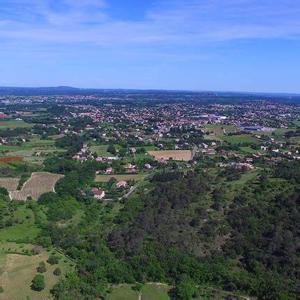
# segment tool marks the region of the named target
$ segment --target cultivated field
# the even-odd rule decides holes
[[[26,181],[21,190],[22,191],[16,191],[10,192],[10,199],[25,201],[28,197],[32,197],[33,199],[37,199],[44,193],[54,191],[54,188],[56,183],[59,179],[63,177],[63,175],[57,174],[53,174],[45,172],[35,172],[37,173],[32,173],[31,177]]]
[[[20,145],[0,145],[0,152],[1,156],[0,159],[7,160],[7,157],[19,157],[23,160],[27,162],[31,162],[41,164],[47,156],[53,153],[58,152],[64,152],[64,150],[55,147],[55,139],[41,139],[37,137],[33,137],[30,141],[25,142]]]
[[[19,181],[19,178],[0,178],[0,187],[2,187],[8,190],[9,191],[16,191]]]
[[[188,150],[165,150],[161,151],[148,151],[149,155],[153,156],[156,160],[168,160],[172,159],[178,161],[189,161],[193,159],[192,151]]]
[[[22,161],[23,159],[23,157],[19,156],[10,156],[8,157],[0,157],[0,162],[8,163],[11,162]]]
[[[21,120],[1,120],[0,123],[0,129],[8,129],[23,128],[27,128],[32,127],[32,125]]]

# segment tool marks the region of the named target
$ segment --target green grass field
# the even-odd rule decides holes
[[[26,208],[25,204],[24,206],[17,207],[16,213],[15,211],[13,218],[14,222],[12,226],[6,227],[0,230],[0,242],[15,241],[23,241],[30,242],[34,240],[37,236],[40,230],[35,224],[35,219],[32,210]]]
[[[108,145],[94,145],[90,147],[90,151],[93,153],[96,152],[98,156],[104,157],[108,157],[113,156],[111,153],[107,152]]]
[[[44,250],[39,254],[30,256],[26,255],[7,253],[0,248],[0,282],[4,290],[0,297],[0,299],[7,300],[22,300],[29,299],[33,300],[48,299],[52,299],[50,292],[51,289],[58,280],[67,272],[72,270],[73,268],[72,262],[57,252],[55,254],[61,258],[58,265],[51,265],[46,262],[49,257],[50,253]],[[41,261],[46,263],[46,272],[43,274],[45,278],[45,289],[39,292],[32,290],[30,286],[33,278],[37,273],[36,269]],[[56,276],[52,273],[58,266],[62,272],[61,276]]]
[[[231,136],[225,135],[222,137],[221,138],[222,140],[227,142],[233,145],[237,145],[245,143],[250,144],[258,144],[259,142],[259,140],[253,136],[249,134],[242,134],[240,135],[233,135]]]
[[[254,135],[250,134],[230,135],[226,134],[238,132],[238,128],[234,126],[230,125],[223,125],[212,124],[204,126],[204,130],[209,133],[209,135],[205,135],[204,137],[208,140],[212,140],[223,141],[227,142],[233,145],[238,145],[243,143],[252,144],[257,144],[260,142],[259,141]],[[245,149],[248,150],[250,149]]]
[[[225,125],[211,124],[207,124],[203,129],[204,131],[209,133],[209,135],[205,135],[204,137],[209,140],[223,140],[221,139],[224,135],[224,132],[228,134],[229,133],[233,133],[239,130],[234,126],[232,125]]]
[[[148,284],[146,284],[142,289],[141,294],[142,292],[142,296],[141,299],[144,300],[170,300],[170,296],[168,294],[170,288],[166,285]]]
[[[130,285],[123,285],[113,288],[112,292],[109,296],[108,294],[107,300],[138,300],[139,298],[139,294],[138,292],[133,290]]]

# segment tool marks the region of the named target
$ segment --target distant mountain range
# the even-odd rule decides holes
[[[209,91],[195,91],[173,90],[147,90],[125,89],[105,89],[83,88],[78,88],[67,86],[59,86],[57,87],[0,87],[0,96],[14,96],[36,96],[40,95],[43,96],[66,95],[87,95],[128,94],[173,94],[187,94],[213,98],[217,97],[234,98],[242,97],[251,98],[269,98],[282,99],[296,101],[296,102],[300,101],[300,94],[286,93],[257,93],[253,92]]]

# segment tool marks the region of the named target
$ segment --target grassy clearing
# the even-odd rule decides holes
[[[251,134],[227,135],[230,133],[234,133],[239,131],[240,130],[236,127],[231,125],[222,125],[210,124],[212,125],[207,125],[204,127],[204,131],[209,132],[209,135],[205,135],[205,139],[212,140],[225,141],[233,145],[237,145],[243,143],[254,144],[258,144],[259,142],[260,141]]]
[[[222,138],[222,140],[227,142],[233,145],[237,145],[245,143],[250,144],[258,144],[259,142],[259,140],[253,136],[249,134],[243,134],[239,135],[234,135],[230,136],[224,135]]]
[[[40,230],[35,224],[35,219],[32,210],[28,209],[24,206],[20,206],[14,214],[13,218],[16,222],[12,226],[6,227],[0,230],[0,242],[13,241],[28,241],[26,242],[34,241],[40,231]]]
[[[114,287],[112,292],[107,298],[107,300],[139,300],[137,299],[146,300],[170,300],[170,298],[168,294],[169,288],[167,285],[153,284],[145,284],[142,288],[141,292],[135,291],[132,289],[132,285],[128,285],[124,284],[116,287]],[[139,299],[139,295],[141,296]]]
[[[202,129],[206,132],[210,134],[208,135],[204,135],[205,139],[210,140],[217,140],[221,141],[224,134],[233,133],[238,131],[238,130],[235,126],[231,125],[224,125],[212,124],[208,124]]]
[[[93,153],[96,152],[98,156],[103,157],[108,157],[113,156],[112,154],[107,151],[108,147],[108,145],[95,145],[90,147],[90,151]]]
[[[112,292],[107,298],[107,300],[138,300],[139,298],[139,294],[136,290],[135,292],[130,285],[121,285],[121,286],[114,287]]]
[[[141,299],[144,300],[170,300],[168,293],[170,289],[167,285],[150,284],[146,284],[142,289],[142,295]]]
[[[254,179],[258,176],[259,172],[258,170],[251,170],[253,171],[249,171],[241,175],[241,178],[237,180],[232,182],[231,184],[234,189],[238,189],[239,190],[249,181]]]
[[[128,180],[140,181],[144,180],[146,178],[147,174],[139,173],[141,174],[131,174],[113,175],[97,175],[95,181],[100,183],[104,183],[108,182],[111,178],[115,178],[118,181],[130,181]]]
[[[250,147],[241,147],[240,150],[242,153],[247,154],[252,154],[257,152],[257,150],[253,149]]]
[[[43,250],[40,254],[31,256],[16,254],[7,254],[3,252],[0,252],[0,284],[4,289],[4,293],[1,294],[1,299],[6,300],[20,300],[29,299],[33,300],[44,299],[52,299],[50,292],[51,289],[61,276],[72,270],[71,262],[63,256],[58,253],[55,254],[61,257],[59,264],[55,265],[51,265],[46,262],[49,257],[49,253],[47,251]],[[34,291],[30,288],[32,279],[37,273],[36,269],[41,261],[45,261],[47,270],[44,274],[46,287],[43,291],[39,292]],[[53,275],[53,271],[58,267],[62,270],[62,275],[58,276]]]

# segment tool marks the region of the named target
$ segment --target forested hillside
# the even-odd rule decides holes
[[[110,284],[129,283],[162,282],[174,287],[170,294],[175,299],[190,299],[197,296],[197,287],[206,286],[264,299],[296,299],[299,295],[299,273],[300,267],[299,254],[300,242],[299,203],[299,163],[288,166],[284,163],[262,171],[251,179],[246,181],[241,178],[234,180],[219,173],[211,173],[202,171],[184,172],[168,169],[153,176],[149,182],[145,182],[135,194],[118,206],[87,200],[74,201],[79,196],[73,193],[74,189],[69,187],[72,177],[76,178],[76,187],[83,186],[91,178],[88,176],[91,165],[79,169],[72,167],[58,185],[58,195],[46,194],[39,201],[40,205],[48,207],[48,221],[44,226],[39,239],[40,243],[51,243],[77,262],[77,271],[69,275],[53,288],[52,292],[56,299],[95,299],[99,297],[106,299]],[[81,220],[62,226],[62,220],[74,220],[77,211],[81,211]],[[68,203],[67,213],[59,214],[62,203]],[[58,213],[52,214],[56,206]]]

